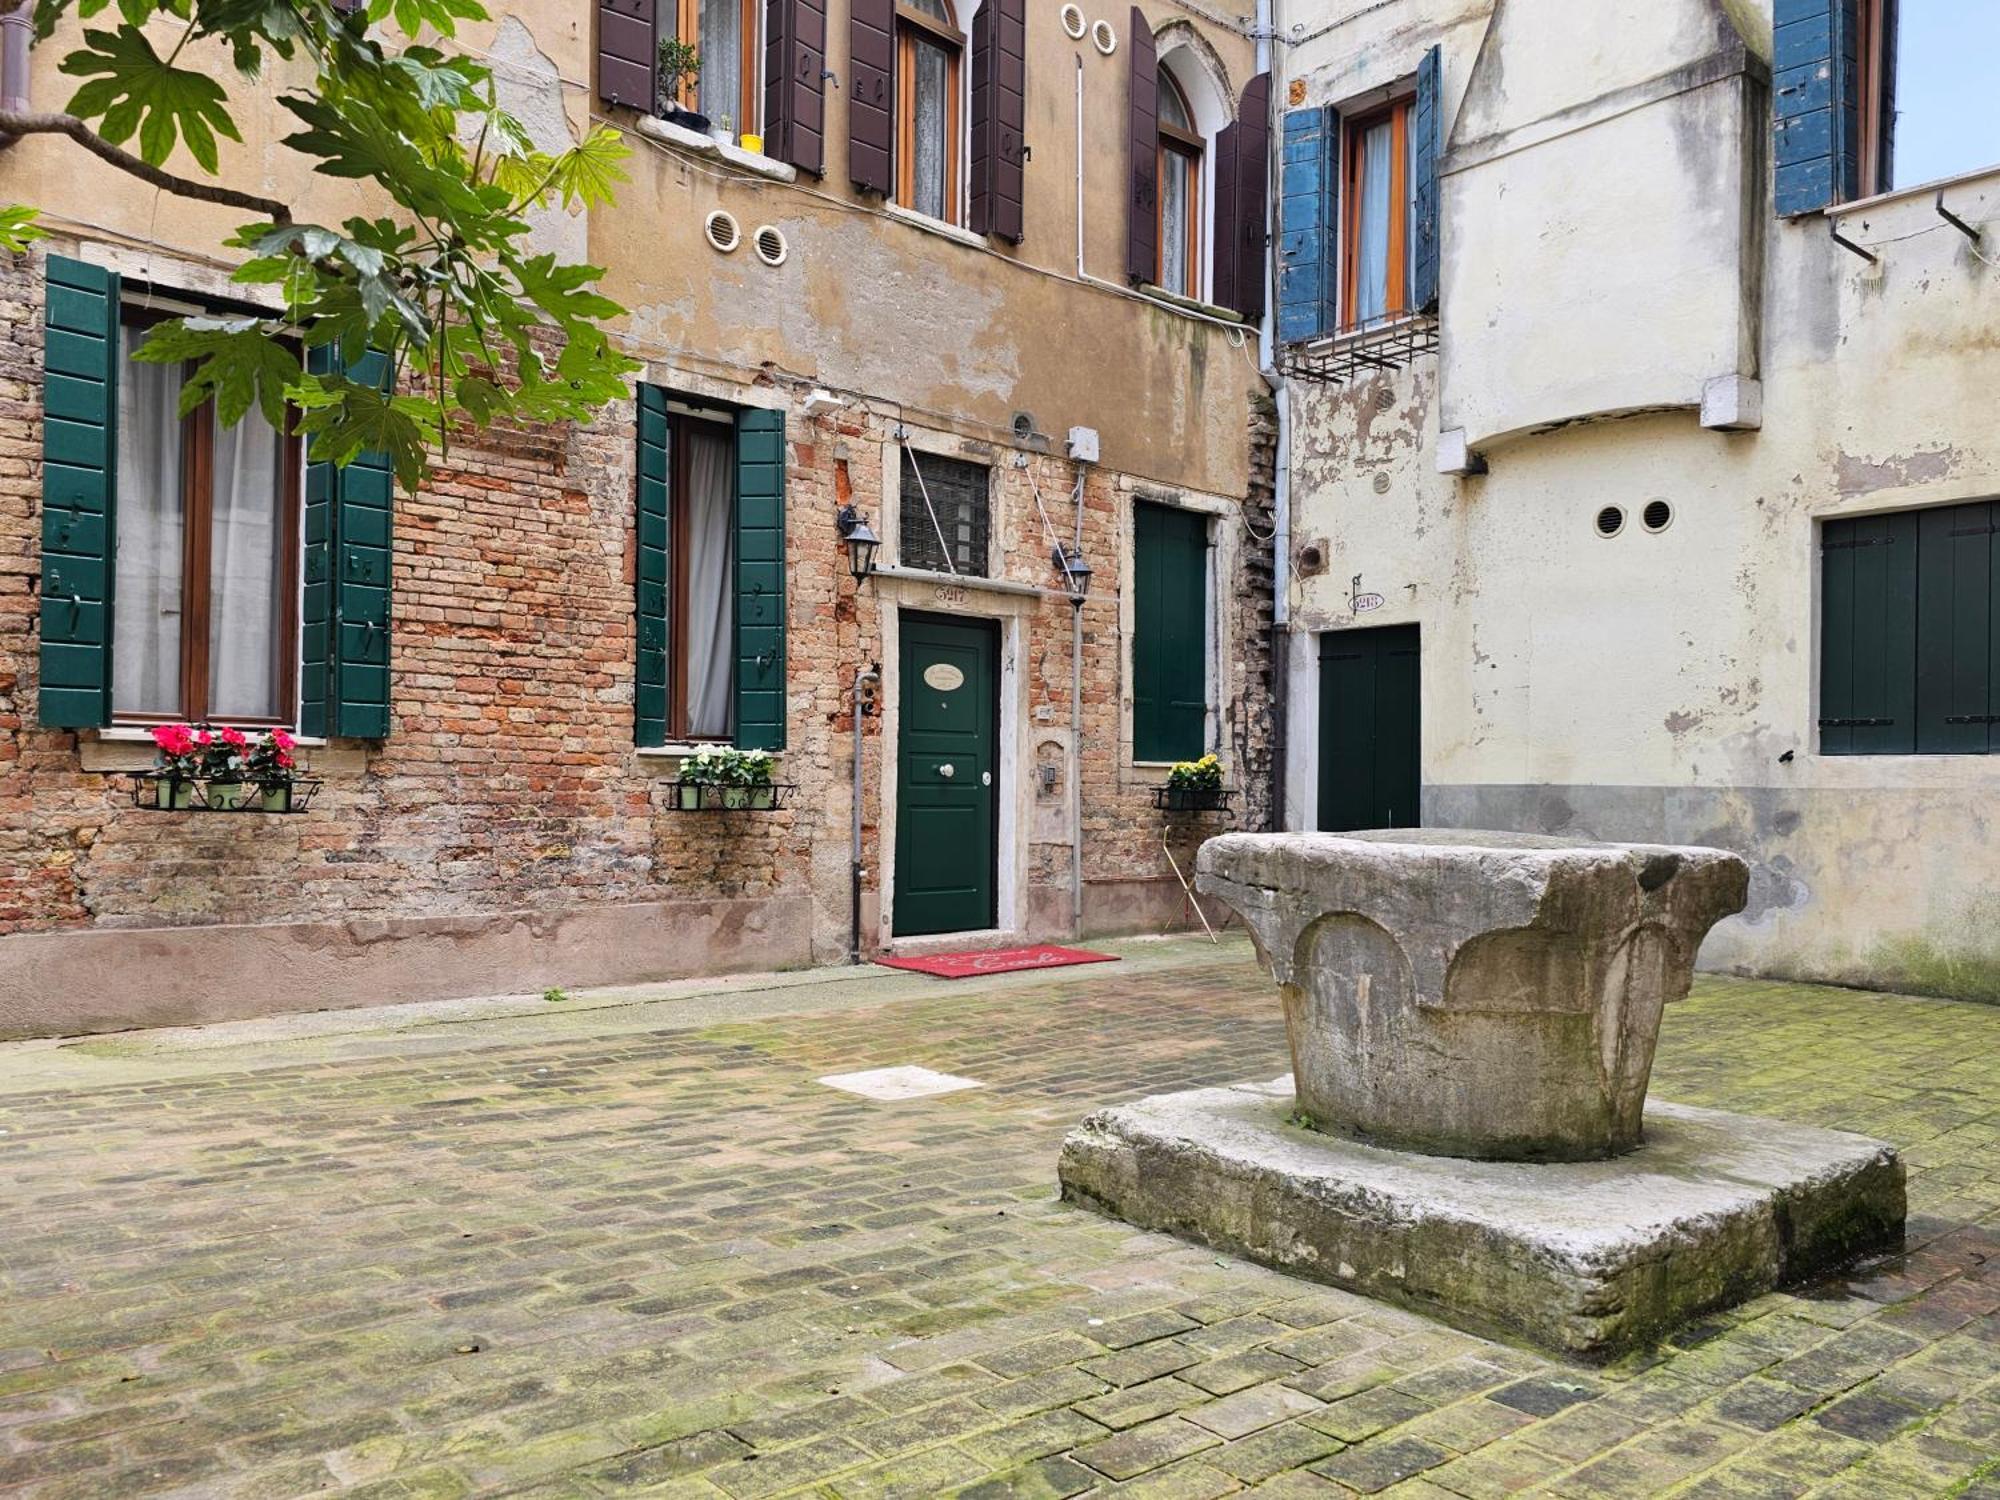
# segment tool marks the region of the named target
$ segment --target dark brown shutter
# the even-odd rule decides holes
[[[1240,172],[1239,168],[1241,125],[1234,121],[1220,129],[1211,147],[1213,155],[1212,271],[1211,300],[1216,305],[1233,309],[1239,301],[1238,267]]]
[[[1142,11],[1134,6],[1129,21],[1130,79],[1128,113],[1129,172],[1127,273],[1134,281],[1153,282],[1158,274],[1158,66],[1156,38]]]
[[[764,131],[767,152],[773,157],[817,176],[824,171],[824,87],[826,28],[825,0],[766,0]]]
[[[972,47],[971,226],[976,233],[996,235],[1018,244],[1023,238],[1026,0],[988,0],[974,19]]]
[[[653,0],[598,0],[598,91],[604,102],[650,113],[653,109],[656,43]]]
[[[894,179],[894,0],[852,0],[850,29],[849,104],[849,168],[851,180],[861,188],[888,195],[892,190]]]
[[[1266,311],[1267,222],[1270,167],[1270,76],[1267,72],[1252,79],[1244,91],[1236,125],[1235,158],[1236,192],[1234,297],[1225,299],[1218,292],[1216,301],[1235,310],[1253,323],[1262,321]]]

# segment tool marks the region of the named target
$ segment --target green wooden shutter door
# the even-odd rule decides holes
[[[1918,517],[1905,513],[1827,522],[1822,532],[1821,752],[1827,754],[1909,753],[1916,748],[1917,707]]]
[[[1919,753],[1987,753],[1992,740],[1993,693],[1995,505],[1982,503],[1919,512],[1916,749]]]
[[[116,469],[117,376],[120,359],[119,280],[115,273],[52,254],[46,262],[44,469],[43,485],[39,721],[48,728],[102,727],[110,720]]]
[[[390,728],[389,676],[393,474],[386,454],[364,450],[343,469],[319,460],[308,464],[304,526],[304,595],[302,603],[301,730],[305,733],[376,739],[386,738]],[[370,350],[349,373],[356,382],[384,385],[390,376],[386,356]],[[309,351],[308,368],[323,374],[336,354],[325,348]]]
[[[1135,599],[1133,660],[1134,680],[1133,755],[1140,761],[1173,761],[1197,758],[1205,752],[1208,708],[1207,637],[1207,521],[1201,514],[1140,502],[1134,508]]]
[[[786,462],[785,413],[748,408],[737,415],[735,572],[736,576],[734,710],[736,746],[746,749],[782,750],[786,742],[785,538],[784,525]]]
[[[635,740],[643,748],[667,743],[668,688],[669,486],[670,424],[664,391],[641,384],[638,393],[638,440],[636,610],[637,646],[635,701]]]

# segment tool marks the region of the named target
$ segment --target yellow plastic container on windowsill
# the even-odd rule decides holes
[[[763,154],[764,141],[762,135],[746,133],[740,137],[741,147],[745,150],[759,155]]]

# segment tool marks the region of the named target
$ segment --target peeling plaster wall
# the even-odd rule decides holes
[[[606,290],[631,310],[618,332],[654,383],[692,395],[788,412],[788,744],[780,769],[800,792],[784,812],[732,820],[677,815],[667,804],[677,759],[633,751],[635,430],[629,401],[582,427],[495,431],[458,441],[419,494],[396,497],[390,738],[311,747],[325,789],[308,817],[270,819],[139,817],[110,771],[148,764],[151,747],[37,727],[43,249],[113,265],[135,285],[213,296],[230,291],[221,246],[243,215],[166,199],[55,141],[31,138],[0,154],[0,195],[49,206],[56,237],[33,256],[0,260],[0,773],[0,1037],[198,1020],[292,1009],[841,960],[848,950],[853,672],[893,658],[892,604],[1008,619],[1011,846],[1000,853],[1006,920],[1034,939],[1072,933],[1070,789],[1081,791],[1085,932],[1188,925],[1149,792],[1162,773],[1130,757],[1130,517],[1135,496],[1187,504],[1216,518],[1216,746],[1232,764],[1243,827],[1267,824],[1274,411],[1251,331],[1124,292],[1126,14],[1114,58],[1064,37],[1054,5],[1029,15],[1027,241],[1018,247],[920,228],[852,190],[845,176],[845,93],[828,89],[828,174],[788,184],[639,136],[615,207],[537,218],[537,246],[607,267]],[[851,499],[893,539],[899,427],[993,465],[993,567],[1014,593],[933,579],[852,584],[834,527],[836,507]],[[594,119],[592,9],[536,0],[466,37],[537,144],[559,147]],[[368,185],[300,177],[276,136],[290,127],[270,88],[246,92],[244,145],[224,147],[229,181],[291,199],[302,221],[383,211]],[[1071,603],[1033,590],[1054,583],[1035,487],[1067,532],[1075,468],[1061,446],[1072,425],[1098,429],[1103,453],[1083,483],[1082,548],[1098,570],[1083,616],[1085,701],[1081,726],[1070,716]],[[889,936],[895,688],[891,671],[880,716],[865,721],[863,944]],[[1251,76],[1255,49],[1240,30],[1201,21],[1193,26],[1232,97]],[[702,238],[704,216],[719,206],[738,217],[747,243],[724,257]],[[57,43],[35,53],[37,100],[67,97]],[[768,224],[789,241],[783,265],[763,265],[747,239]],[[836,4],[828,67],[846,77],[846,11]],[[1188,18],[1171,0],[1145,0],[1154,25]],[[1080,57],[1086,135],[1080,164],[1074,119]],[[1027,768],[1053,762],[1059,774],[1047,793]]]
[[[1595,377],[1561,321],[1523,330],[1508,392],[1466,391],[1453,343],[1485,336],[1459,324],[1448,278],[1441,358],[1343,388],[1293,386],[1294,539],[1330,542],[1327,573],[1291,582],[1295,631],[1420,622],[1424,633],[1423,770],[1430,823],[1727,845],[1747,855],[1755,871],[1751,910],[1712,935],[1703,962],[1731,969],[2000,1000],[1999,845],[1993,825],[2000,757],[1826,757],[1817,754],[1817,523],[1829,517],[2000,496],[2000,437],[1990,394],[2000,385],[2000,273],[1934,213],[1929,192],[1906,193],[1839,214],[1840,232],[1876,249],[1873,267],[1830,242],[1824,218],[1777,221],[1759,168],[1758,236],[1740,300],[1761,303],[1754,348],[1764,396],[1761,431],[1704,431],[1694,410],[1576,415],[1575,391]],[[1484,36],[1484,6],[1405,3],[1330,34],[1295,58],[1315,99],[1411,70],[1422,47],[1443,39],[1448,100],[1462,91]],[[1493,212],[1555,225],[1626,201],[1579,178],[1556,205],[1534,196],[1554,185],[1521,166],[1501,207],[1482,197],[1475,213],[1447,177],[1445,261],[1531,309],[1545,304],[1534,264],[1493,257]],[[1641,277],[1676,285],[1692,252],[1710,275],[1713,250],[1638,232],[1608,241],[1623,259],[1572,287],[1579,312],[1620,318],[1616,290]],[[1524,429],[1487,451],[1490,473],[1465,479],[1436,473],[1437,439],[1456,403],[1505,400]],[[1652,183],[1666,212],[1706,210],[1661,142],[1616,164],[1626,180]],[[1950,206],[1975,225],[2000,222],[2000,171],[1952,185]],[[1314,748],[1295,737],[1287,773],[1296,821],[1311,827],[1317,802]],[[1318,694],[1310,640],[1293,652],[1288,689],[1295,724]],[[1669,309],[1630,336],[1671,362],[1685,346]],[[1530,101],[1556,97],[1514,66],[1500,85]],[[1354,574],[1384,605],[1358,620],[1347,607]],[[1607,541],[1592,526],[1603,505],[1626,510],[1626,530]],[[1672,525],[1655,536],[1638,519],[1655,498],[1673,506]],[[1769,51],[1768,4],[1748,46]],[[1646,62],[1628,58],[1611,71],[1644,77]]]

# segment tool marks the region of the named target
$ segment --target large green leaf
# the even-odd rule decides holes
[[[181,142],[203,169],[213,175],[218,169],[217,134],[240,141],[241,137],[227,110],[225,92],[207,73],[172,65],[158,55],[146,35],[129,25],[113,30],[86,30],[86,47],[66,55],[58,66],[63,73],[88,79],[70,99],[68,111],[87,121],[98,121],[98,131],[112,143],[121,143],[138,134],[141,159],[155,166],[163,164]]]

